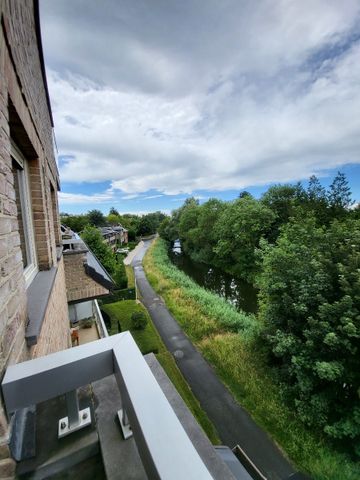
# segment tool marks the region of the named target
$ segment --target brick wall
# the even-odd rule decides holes
[[[76,252],[72,251],[68,253],[64,253],[66,284],[68,302],[86,299],[108,294],[108,290],[100,285],[85,273],[84,264],[86,260],[86,254],[83,252]]]
[[[53,352],[68,349],[71,345],[69,325],[67,300],[66,296],[65,281],[64,262],[62,258],[58,265],[58,270],[54,286],[52,290],[40,336],[36,345],[31,349],[31,356],[36,357],[43,356]]]
[[[52,138],[50,134],[52,126],[47,101],[46,93],[43,84],[43,78],[35,26],[34,5],[34,0],[5,0],[5,6],[7,26],[9,40],[12,46],[12,55],[19,80],[23,90],[32,119],[45,152],[45,156],[53,178],[58,176],[56,164],[54,160],[54,154]],[[26,48],[21,48],[21,46],[26,46]]]
[[[59,183],[58,172],[54,156],[52,137],[52,124],[42,72],[38,40],[36,31],[35,8],[33,0],[0,0],[1,25],[0,30],[0,381],[7,365],[69,347],[69,324],[66,297],[64,266],[62,260],[57,264],[56,253],[56,245],[60,240],[58,229],[59,223],[56,195]],[[37,262],[40,270],[45,270],[54,266],[58,267],[56,278],[37,345],[29,349],[26,345],[24,334],[27,320],[27,292],[23,272],[23,261],[19,223],[18,202],[12,169],[11,148],[11,137],[21,151],[28,165]],[[14,465],[8,457],[7,444],[9,429],[0,400],[0,478],[13,476]]]

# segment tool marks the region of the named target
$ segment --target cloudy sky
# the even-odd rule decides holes
[[[360,197],[360,0],[156,0],[40,0],[43,44],[58,147],[62,191],[60,195],[62,212],[83,212],[96,207],[107,213],[111,205],[123,212],[169,211],[179,206],[190,194],[204,200],[214,196],[225,199],[234,199],[243,188],[258,196],[272,183],[302,181],[315,172],[327,186],[338,169],[346,173],[356,199]]]

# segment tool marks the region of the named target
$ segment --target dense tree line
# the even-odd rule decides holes
[[[82,232],[87,226],[101,227],[108,226],[121,225],[128,230],[129,241],[133,241],[136,237],[154,234],[165,217],[163,213],[159,211],[140,216],[141,215],[129,214],[120,214],[113,206],[110,210],[108,215],[106,217],[100,210],[94,209],[89,211],[85,214],[74,215],[65,213],[60,213],[61,223],[78,233]]]
[[[239,277],[256,284],[259,288],[259,319],[262,329],[257,340],[266,351],[268,360],[285,396],[305,423],[322,431],[330,437],[353,445],[355,452],[360,453],[360,208],[354,208],[348,183],[344,175],[339,172],[328,190],[324,190],[316,176],[311,177],[306,188],[301,185],[274,185],[258,200],[243,191],[235,201],[227,202],[212,199],[201,205],[193,198],[188,199],[183,206],[163,221],[159,229],[161,236],[169,241],[180,238],[183,250],[195,260],[219,267]]]

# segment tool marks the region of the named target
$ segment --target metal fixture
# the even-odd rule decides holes
[[[123,408],[125,408],[142,462],[149,478],[167,480],[209,480],[213,478],[194,447],[165,396],[129,332],[124,332],[116,335],[63,351],[8,367],[2,383],[2,387],[6,410],[8,415],[17,410],[70,392],[68,418],[76,420],[74,392],[77,388],[114,373],[121,395]],[[67,428],[66,421],[62,418],[60,426],[64,423]]]

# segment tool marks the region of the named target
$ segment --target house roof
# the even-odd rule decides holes
[[[91,250],[87,246],[88,250],[86,253],[86,259],[87,261],[85,265],[84,265],[86,273],[98,283],[111,291],[115,286],[114,282],[110,276]]]
[[[109,274],[95,255],[81,237],[76,233],[69,229],[66,229],[66,235],[67,237],[71,236],[72,237],[62,241],[64,245],[71,245],[72,249],[68,251],[73,253],[82,251],[86,256],[86,261],[84,264],[85,271],[92,279],[105,288],[109,290],[113,290],[115,286],[114,282]],[[63,251],[66,255],[67,250]]]

